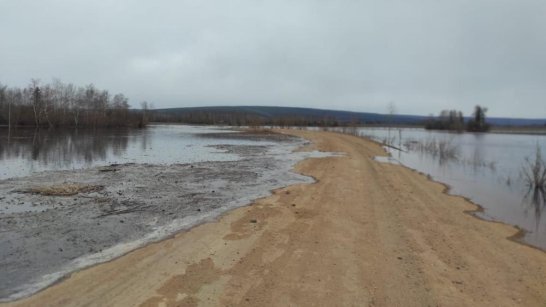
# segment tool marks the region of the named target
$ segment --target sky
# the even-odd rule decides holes
[[[47,0],[0,0],[0,83],[11,86],[26,86],[32,77],[47,82],[55,78],[79,85],[93,84],[112,93],[124,93],[135,107],[146,100],[158,108],[198,106],[241,105],[290,106],[386,113],[390,104],[394,105],[398,114],[435,115],[443,109],[458,109],[469,115],[476,103],[489,108],[488,116],[546,118],[546,0],[373,0],[270,0],[115,1]]]

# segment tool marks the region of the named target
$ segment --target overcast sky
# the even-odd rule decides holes
[[[449,108],[459,109],[468,115],[476,103],[488,106],[490,116],[546,117],[546,1],[542,0],[380,0],[327,0],[305,1],[272,0],[158,1],[0,0],[0,82],[12,86],[26,86],[33,77],[49,82],[53,77],[80,85],[92,83],[113,93],[121,92],[127,95],[135,107],[142,100],[153,102],[156,108],[217,105],[266,105],[311,107],[385,113],[390,102],[394,102],[398,113],[425,115]]]

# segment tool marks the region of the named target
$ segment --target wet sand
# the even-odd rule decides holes
[[[232,210],[215,222],[203,224],[169,239],[146,246],[110,262],[75,273],[69,278],[33,296],[7,305],[32,306],[86,305],[99,306],[187,306],[206,305],[229,306],[460,306],[546,306],[546,253],[507,239],[517,233],[517,229],[507,225],[480,220],[464,212],[476,210],[476,206],[459,197],[446,195],[444,186],[404,167],[374,161],[373,157],[384,153],[380,146],[372,142],[351,136],[324,132],[283,131],[309,139],[314,143],[308,148],[332,152],[346,152],[347,156],[304,160],[297,165],[296,171],[317,179],[317,183],[295,185],[275,191],[273,195],[256,201],[253,205]]]

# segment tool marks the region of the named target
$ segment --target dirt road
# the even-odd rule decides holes
[[[316,148],[326,151],[346,152],[347,156],[305,160],[296,167],[298,171],[316,178],[319,182],[309,185],[298,185],[275,191],[273,196],[257,201],[253,206],[236,209],[214,223],[204,224],[168,240],[153,244],[110,262],[74,274],[66,280],[36,295],[13,304],[24,306],[94,305],[99,306],[183,306],[206,305],[231,306],[514,306],[546,306],[546,253],[506,239],[517,232],[512,226],[478,220],[463,211],[476,209],[464,199],[443,194],[444,187],[406,168],[372,161],[374,156],[383,154],[382,149],[374,143],[351,136],[322,132],[289,131],[313,141]]]

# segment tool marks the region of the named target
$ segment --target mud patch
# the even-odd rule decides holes
[[[58,185],[42,186],[34,187],[22,190],[18,192],[25,193],[37,194],[45,196],[70,196],[82,193],[96,192],[101,190],[105,187],[101,185],[90,185],[75,183],[63,183]]]

